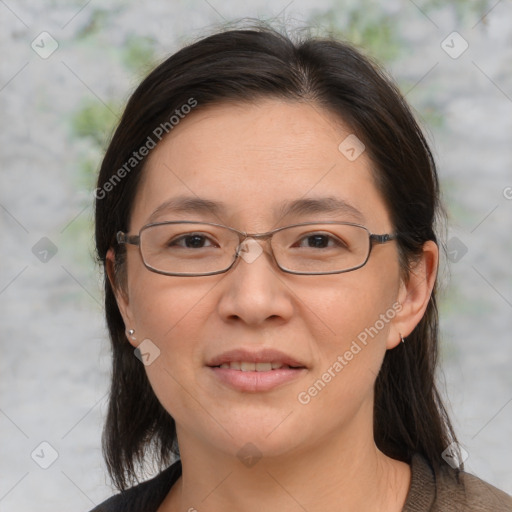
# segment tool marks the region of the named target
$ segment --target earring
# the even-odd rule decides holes
[[[128,332],[129,337],[134,341],[136,340],[136,338],[134,334],[135,334],[135,330],[133,329],[129,329]]]
[[[402,343],[405,343],[405,339],[400,333],[399,335]]]

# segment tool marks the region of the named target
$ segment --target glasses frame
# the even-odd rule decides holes
[[[228,272],[236,263],[239,259],[241,246],[246,239],[265,240],[269,240],[270,253],[275,264],[282,272],[298,275],[324,275],[339,274],[353,271],[363,267],[368,262],[372,249],[375,244],[384,244],[390,241],[398,239],[398,233],[377,234],[371,233],[368,228],[360,224],[348,222],[334,221],[316,221],[293,224],[262,233],[247,233],[225,225],[210,222],[188,221],[165,221],[146,224],[139,230],[139,234],[135,235],[130,235],[122,231],[118,231],[116,235],[116,240],[119,245],[126,244],[137,246],[144,265],[147,269],[155,273],[168,276],[185,277],[198,277],[222,274]],[[140,242],[143,231],[154,226],[165,225],[170,224],[201,224],[225,228],[239,235],[239,243],[232,263],[226,268],[218,271],[202,273],[175,273],[158,270],[147,263],[141,249]],[[369,238],[369,246],[368,253],[364,262],[359,265],[341,271],[315,272],[293,271],[281,266],[276,259],[271,243],[273,235],[278,232],[293,227],[312,225],[318,224],[328,224],[353,226],[364,229],[367,233]]]

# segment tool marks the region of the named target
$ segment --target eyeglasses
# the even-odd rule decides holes
[[[374,243],[383,244],[396,239],[396,234],[373,234],[365,227],[358,224],[343,222],[309,222],[282,227],[265,233],[249,234],[220,224],[189,221],[170,221],[149,224],[142,227],[138,235],[129,235],[121,231],[117,233],[117,243],[138,246],[144,265],[151,271],[168,276],[206,276],[224,273],[231,269],[240,256],[250,263],[260,255],[263,249],[255,240],[268,240],[274,261],[282,271],[293,274],[311,275],[337,274],[355,270],[367,264]]]

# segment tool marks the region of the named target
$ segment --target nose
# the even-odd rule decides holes
[[[285,283],[286,277],[278,268],[269,251],[268,243],[249,238],[244,241],[239,248],[239,255],[238,260],[222,281],[222,293],[218,305],[218,312],[225,321],[240,321],[252,326],[257,326],[269,321],[284,321],[289,320],[293,313],[293,295]]]

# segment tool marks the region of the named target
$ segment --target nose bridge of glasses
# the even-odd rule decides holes
[[[275,262],[276,258],[271,243],[273,236],[276,231],[269,231],[271,232],[255,233],[251,233],[239,232],[239,242],[236,251],[236,258],[240,257],[247,263],[252,263],[261,256],[263,252],[267,252],[267,258]],[[264,249],[265,241],[267,246],[266,250]]]

